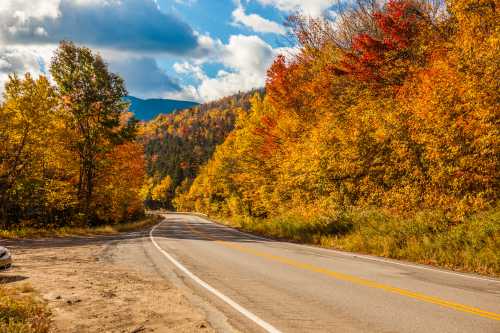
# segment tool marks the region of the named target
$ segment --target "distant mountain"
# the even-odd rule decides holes
[[[154,118],[159,114],[166,114],[174,112],[176,110],[188,109],[198,105],[199,104],[195,102],[164,99],[141,99],[136,97],[130,96],[126,96],[124,99],[130,103],[130,111],[134,113],[136,118],[142,121],[146,121],[150,120]]]

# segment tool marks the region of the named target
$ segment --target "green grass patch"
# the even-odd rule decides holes
[[[458,270],[496,276],[500,276],[500,209],[497,208],[465,219],[459,223],[449,220],[444,214],[437,212],[422,212],[408,218],[397,217],[375,210],[357,210],[309,219],[291,215],[265,219],[238,218],[223,220],[228,224],[249,232],[270,237],[334,248],[342,250],[363,253],[433,265]]]
[[[38,300],[33,293],[33,289],[28,285],[24,285],[20,287],[15,288],[0,286],[0,332],[17,333],[45,333],[49,332],[51,323],[51,315],[45,304]]]
[[[110,235],[117,234],[121,232],[127,232],[144,229],[158,223],[162,219],[157,215],[149,215],[141,219],[133,222],[117,224],[92,227],[75,227],[43,228],[26,227],[4,230],[0,230],[0,238],[9,239],[37,238],[54,237],[84,236],[101,235]]]

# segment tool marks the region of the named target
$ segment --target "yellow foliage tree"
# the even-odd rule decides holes
[[[173,194],[173,183],[171,177],[168,175],[165,177],[157,184],[151,189],[151,199],[159,202],[163,205],[168,205],[168,204],[172,198]]]
[[[57,95],[46,78],[42,76],[36,80],[27,74],[22,79],[14,75],[10,77],[5,88],[4,101],[0,108],[0,137],[2,144],[0,148],[0,219],[3,223],[16,224],[22,219],[46,224],[56,223],[65,216],[64,212],[73,209],[76,202],[74,189],[71,183],[75,174],[75,166],[71,161],[70,156],[64,153],[65,142],[64,115],[57,107]]]

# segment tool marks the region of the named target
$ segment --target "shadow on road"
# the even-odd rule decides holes
[[[206,241],[220,240],[234,242],[267,242],[263,239],[258,239],[245,235],[227,227],[211,223],[201,222],[191,218],[191,216],[174,215],[165,219],[163,223],[155,229],[154,236],[156,238],[201,240]],[[77,246],[94,245],[117,241],[131,241],[137,239],[142,239],[149,236],[149,228],[145,230],[111,235],[78,236],[14,240],[0,239],[0,245],[8,247],[12,250],[23,249],[50,248],[72,247]]]
[[[0,272],[0,285],[12,283],[25,280],[29,278],[27,277],[18,275],[6,276],[2,276]]]
[[[157,227],[154,234],[155,238],[185,239],[211,241],[244,242],[266,242],[266,239],[257,239],[245,234],[238,232],[233,229],[213,223],[199,222],[179,217],[169,218],[166,222]]]
[[[112,241],[128,240],[146,237],[148,234],[149,230],[145,230],[137,232],[116,234],[117,235],[104,235],[82,236],[60,237],[49,238],[29,239],[14,240],[8,239],[0,239],[0,245],[8,248],[12,250],[21,249],[52,248],[68,247],[101,244]]]

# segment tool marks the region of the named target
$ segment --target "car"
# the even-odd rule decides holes
[[[12,257],[8,249],[4,247],[0,246],[0,270],[4,270],[9,269],[12,263]]]

